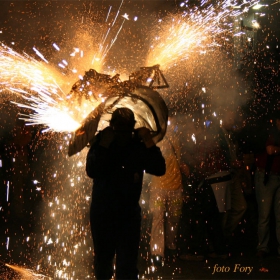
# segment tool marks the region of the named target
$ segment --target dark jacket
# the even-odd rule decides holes
[[[164,159],[159,148],[155,146],[148,148],[137,138],[133,138],[131,142],[126,147],[119,147],[113,141],[109,148],[105,148],[99,145],[99,135],[97,135],[97,140],[91,147],[87,155],[86,170],[88,176],[93,179],[94,183],[92,195],[92,207],[97,208],[107,207],[116,210],[128,211],[139,208],[139,203],[142,187],[143,175],[144,171],[147,173],[158,176],[164,175],[166,168]]]
[[[266,172],[270,173],[270,172],[278,174],[280,174],[280,155],[278,154],[272,155],[268,155],[267,151],[264,149],[262,153],[256,153],[255,158],[256,156],[256,167],[260,169],[261,170],[266,170]],[[276,146],[280,146],[280,131],[276,130],[272,131],[267,140],[265,146],[266,149],[266,147],[270,145]]]

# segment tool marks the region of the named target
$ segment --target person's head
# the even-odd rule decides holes
[[[121,108],[117,108],[113,113],[110,121],[110,125],[113,129],[115,133],[117,142],[122,145],[125,145],[132,137],[132,132],[133,132],[136,121],[135,120],[133,111],[127,108],[123,107]]]

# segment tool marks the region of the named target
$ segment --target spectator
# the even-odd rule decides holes
[[[280,256],[280,180],[280,111],[277,111],[273,118],[275,123],[275,128],[267,139],[265,147],[266,149],[261,153],[256,154],[256,165],[257,169],[255,175],[255,189],[258,208],[258,235],[257,256],[261,258],[265,257],[270,252],[268,244],[270,237],[270,218],[272,206],[274,208],[276,227],[276,235],[278,243],[278,256]]]
[[[27,204],[29,191],[28,179],[30,175],[29,155],[30,156],[29,145],[32,139],[32,134],[30,126],[25,126],[24,120],[16,119],[15,125],[11,133],[11,137],[8,138],[5,145],[5,156],[6,162],[5,166],[6,172],[5,177],[5,181],[8,190],[6,196],[10,212],[8,219],[9,222],[12,227],[20,227],[26,230],[28,226],[31,227],[28,210],[29,204]]]
[[[190,245],[190,251],[185,255],[181,255],[181,258],[187,260],[202,260],[205,253],[214,258],[218,257],[227,258],[229,253],[226,247],[226,242],[230,237],[238,224],[246,209],[246,202],[242,192],[239,169],[241,168],[242,164],[238,157],[238,149],[236,144],[233,140],[233,126],[235,123],[234,112],[228,111],[224,116],[223,122],[221,126],[212,122],[197,139],[196,150],[194,154],[194,164],[192,179],[194,186],[196,197],[192,207],[202,214],[199,217],[195,216],[196,227],[190,226],[196,231],[190,233],[194,237],[192,241],[195,245]],[[207,249],[205,245],[205,239],[209,239]]]
[[[235,132],[236,122],[236,115],[237,114],[230,110],[225,113],[223,120],[221,128],[222,132],[221,136],[223,137],[227,144],[229,154],[230,166],[230,170],[232,181],[230,188],[230,208],[225,212],[224,221],[224,234],[227,242],[231,242],[232,236],[237,226],[241,220],[246,210],[247,205],[242,189],[242,182],[244,175],[244,166],[243,161],[242,154],[240,154]]]
[[[202,140],[201,135],[204,136],[204,131],[195,127],[193,122],[186,119],[185,120],[186,127],[181,135],[182,149],[182,156],[183,160],[189,167],[189,176],[183,176],[183,198],[182,217],[180,222],[179,237],[180,235],[179,243],[180,253],[179,258],[183,260],[194,261],[200,261],[204,260],[206,249],[206,234],[205,221],[203,213],[202,194],[200,191],[199,185],[202,179],[196,171],[197,159],[198,145]]]
[[[228,144],[225,140],[222,133],[221,128],[214,123],[213,123],[197,138],[196,153],[195,176],[197,183],[198,202],[202,217],[200,221],[200,237],[205,239],[200,243],[204,245],[204,254],[207,254],[211,257],[215,258],[219,257],[224,258],[228,258],[223,231],[223,221],[224,213],[231,208],[230,193],[231,182],[230,165],[230,157]],[[208,240],[206,245],[205,242],[206,238]],[[203,236],[201,232],[205,232]]]
[[[188,175],[189,171],[188,166],[181,161],[181,155],[180,144],[178,136],[178,127],[174,125],[172,120],[167,129],[167,133],[162,141],[158,145],[162,151],[164,157],[166,161],[166,174],[159,177],[152,176],[150,187],[150,206],[152,217],[152,222],[150,248],[152,258],[151,260],[153,265],[162,266],[164,258],[165,260],[176,258],[176,251],[177,247],[176,240],[179,222],[181,216],[182,204],[182,180],[181,171]]]

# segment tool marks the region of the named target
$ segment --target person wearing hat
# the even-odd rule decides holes
[[[113,275],[113,261],[116,254],[116,279],[138,279],[138,271],[137,267],[138,255],[141,227],[141,210],[139,203],[142,188],[143,176],[144,172],[161,177],[166,172],[165,160],[162,155],[161,150],[156,146],[148,129],[144,127],[134,130],[135,120],[133,112],[127,108],[117,108],[113,113],[110,121],[110,125],[96,135],[96,139],[89,150],[86,161],[86,169],[87,175],[94,180],[92,195],[92,200],[90,212],[90,220],[94,249],[94,270],[96,279],[111,279]]]
[[[256,165],[257,169],[255,175],[255,189],[258,208],[258,235],[257,256],[261,258],[265,257],[270,251],[268,246],[270,235],[270,221],[271,211],[274,207],[274,212],[276,228],[276,235],[278,243],[278,255],[280,258],[280,185],[280,111],[277,111],[273,116],[274,125],[275,125],[274,129],[267,139],[263,153],[256,154]]]

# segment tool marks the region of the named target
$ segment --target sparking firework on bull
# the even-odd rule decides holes
[[[165,88],[169,87],[168,83],[159,68],[159,64],[151,67],[143,67],[138,71],[133,73],[129,76],[129,80],[124,81],[120,81],[118,74],[112,77],[108,75],[99,73],[92,69],[88,70],[82,80],[75,83],[70,93],[71,97],[77,98],[81,98],[81,96],[90,97],[95,99],[102,98],[103,100],[84,120],[79,128],[75,131],[73,139],[69,143],[68,155],[71,156],[81,151],[84,147],[93,142],[96,132],[103,129],[108,126],[111,115],[116,108],[125,107],[129,108],[134,112],[136,121],[136,129],[143,126],[147,128],[151,131],[154,143],[157,143],[164,137],[166,130],[168,118],[168,110],[164,101],[159,93],[155,89]]]

